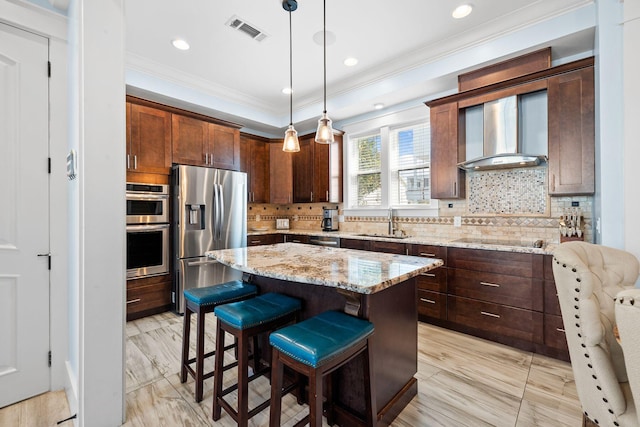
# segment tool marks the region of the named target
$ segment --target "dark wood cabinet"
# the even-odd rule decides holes
[[[174,163],[218,168],[232,170],[240,170],[240,145],[239,130],[220,125],[191,117],[178,114],[172,114],[172,154]]]
[[[280,243],[284,243],[284,236],[280,234],[267,234],[263,235],[253,235],[247,237],[247,246],[253,246],[266,245]]]
[[[593,194],[595,190],[595,123],[594,104],[595,106],[594,71],[593,66],[548,78],[548,144],[549,194],[554,195],[572,195]]]
[[[458,102],[453,102],[432,107],[430,111],[431,133],[431,159],[430,163],[431,191],[431,199],[453,199],[465,197],[465,185],[464,172],[456,166],[465,156],[464,136],[460,133],[464,131],[464,127],[459,124]]]
[[[369,249],[370,251],[387,253],[400,254],[405,255],[406,251],[405,244],[396,242],[385,241],[381,241],[371,240]]]
[[[248,199],[250,203],[269,203],[269,146],[267,142],[252,136],[240,134],[240,170],[247,173]]]
[[[298,203],[321,202],[338,203],[342,201],[342,136],[336,135],[334,144],[317,144],[314,139],[315,135],[311,134],[300,138],[300,151],[293,154],[293,202]]]
[[[561,311],[554,279],[552,267],[552,261],[553,257],[550,255],[545,255],[543,260],[544,272],[544,342],[546,346],[557,349],[560,355],[568,355],[568,349]]]
[[[417,291],[418,295],[417,306],[419,318],[423,316],[441,320],[446,320],[447,316],[447,296],[445,293],[429,291],[421,288],[419,285]]]
[[[171,308],[171,292],[172,282],[170,273],[165,275],[155,276],[127,281],[126,300],[126,316],[128,321],[166,311]]]
[[[270,203],[277,204],[289,204],[293,202],[293,186],[292,153],[282,152],[282,141],[269,143],[269,179]]]
[[[127,102],[126,106],[127,142],[126,147],[127,181],[136,181],[135,175],[129,173],[147,173],[169,175],[172,161],[171,152],[171,113],[148,106]]]
[[[370,250],[370,240],[358,239],[340,238],[340,246],[341,248],[361,250]]]

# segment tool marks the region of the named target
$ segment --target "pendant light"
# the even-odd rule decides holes
[[[323,0],[323,36],[324,40],[323,44],[324,58],[324,107],[322,115],[318,121],[318,125],[315,140],[317,143],[326,144],[330,144],[334,142],[334,136],[332,126],[332,121],[328,116],[326,102],[326,67],[326,0]]]
[[[291,13],[297,9],[297,0],[283,0],[282,5],[285,10],[289,12],[289,18],[290,58],[289,56],[290,64],[290,87],[289,85],[290,93],[290,123],[285,133],[283,145],[283,151],[288,152],[298,152],[300,149],[297,133],[293,125],[292,112],[292,98],[293,94],[292,81],[292,28]]]

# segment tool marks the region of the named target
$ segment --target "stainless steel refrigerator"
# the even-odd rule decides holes
[[[183,289],[213,285],[241,278],[242,273],[206,257],[205,252],[210,250],[246,247],[247,221],[247,206],[246,202],[247,186],[247,173],[192,166],[178,165],[173,167],[172,173],[174,242],[175,265],[174,270],[175,278],[172,298],[176,312],[184,313]]]

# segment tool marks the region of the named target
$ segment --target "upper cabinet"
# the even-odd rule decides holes
[[[173,163],[212,167],[237,171],[240,167],[240,141],[239,130],[198,119],[178,114],[172,114],[172,145]]]
[[[430,170],[431,180],[431,199],[452,199],[465,197],[465,177],[463,171],[457,167],[458,162],[464,158],[464,145],[460,143],[465,139],[460,137],[460,131],[464,129],[459,123],[458,102],[452,102],[432,107],[430,111],[431,133],[431,166]]]
[[[570,195],[593,194],[595,190],[595,174],[594,75],[593,67],[590,67],[548,78],[548,105],[549,111],[548,148],[549,194],[554,195]]]
[[[284,152],[282,149],[283,140],[282,141],[269,143],[269,155],[270,171],[269,175],[270,181],[270,203],[275,204],[288,204],[293,202],[293,185],[292,162],[292,153]]]
[[[243,134],[240,137],[240,170],[247,173],[248,177],[248,201],[251,203],[269,203],[269,143],[259,138]]]
[[[126,154],[127,173],[148,173],[169,175],[172,161],[171,156],[171,113],[148,106],[127,102],[126,107],[127,129]],[[128,180],[136,180],[129,176]]]
[[[553,196],[584,195],[593,194],[595,190],[595,173],[594,82],[593,57],[548,68],[544,52],[531,56],[529,64],[525,60],[518,62],[522,66],[506,73],[504,63],[494,67],[493,72],[476,73],[464,82],[467,89],[456,94],[428,102],[430,109],[431,135],[431,197],[435,199],[465,198],[465,173],[456,166],[467,159],[465,116],[469,107],[493,101],[508,96],[525,96],[547,90],[546,112],[548,117],[547,136],[548,170],[548,193]],[[486,83],[488,78],[491,82],[482,87],[479,83]]]
[[[315,135],[311,134],[300,138],[300,151],[293,154],[293,203],[324,202],[338,203],[342,201],[342,135],[336,135],[334,144],[317,144],[314,139]]]

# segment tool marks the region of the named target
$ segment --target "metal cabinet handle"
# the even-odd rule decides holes
[[[428,299],[424,298],[420,298],[421,301],[432,304],[435,304],[435,301],[433,300]]]
[[[565,330],[562,328],[557,328],[555,329],[559,332],[565,333]]]
[[[205,165],[208,165],[208,153],[205,153]]]
[[[500,287],[500,285],[498,284],[487,282],[480,282],[480,284],[484,286],[495,287]]]
[[[313,191],[311,191],[310,194],[310,201],[313,202]]]
[[[250,244],[251,243],[254,244],[258,244],[262,242],[259,240],[251,240]]]
[[[140,298],[136,298],[138,299],[129,300],[125,303],[127,304],[130,304],[140,302],[141,300]]]
[[[487,316],[496,318],[500,318],[501,316],[497,314],[487,312],[483,311],[481,311],[481,314]]]
[[[127,154],[126,159],[127,169],[130,169],[130,154]]]
[[[456,196],[457,196],[457,182],[454,182],[453,185],[453,195]]]
[[[137,170],[137,155],[134,155],[134,170]]]
[[[326,201],[329,201],[329,192],[327,189],[326,194]]]
[[[551,190],[552,192],[555,191],[555,174],[552,174],[552,179]]]
[[[437,255],[434,253],[422,253],[422,252],[418,255],[425,257],[434,257]]]
[[[432,273],[421,273],[421,275],[429,277],[436,277],[436,274]]]

